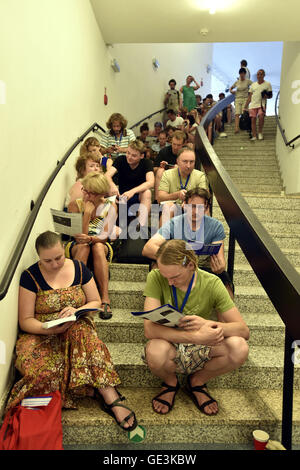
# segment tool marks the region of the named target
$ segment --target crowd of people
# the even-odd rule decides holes
[[[20,332],[16,348],[17,355],[16,366],[22,377],[14,385],[7,406],[7,410],[19,403],[26,396],[37,396],[60,390],[64,408],[75,408],[77,397],[92,396],[99,400],[102,409],[111,415],[123,430],[132,430],[138,425],[134,412],[123,404],[124,399],[116,388],[122,382],[115,369],[106,345],[98,338],[92,314],[48,329],[43,329],[43,322],[72,315],[81,308],[96,309],[101,319],[108,320],[114,315],[109,296],[109,266],[112,261],[114,244],[122,237],[123,223],[120,216],[121,210],[136,217],[135,230],[145,242],[142,254],[153,262],[144,291],[146,312],[169,303],[185,314],[175,330],[145,319],[144,330],[148,341],[143,356],[152,373],[162,379],[162,391],[151,400],[155,413],[165,414],[172,410],[179,387],[178,373],[187,375],[187,391],[200,411],[211,416],[218,412],[218,403],[208,392],[206,385],[208,380],[236,369],[247,360],[249,330],[234,302],[234,286],[227,272],[224,251],[225,232],[222,223],[210,215],[211,197],[205,173],[195,168],[195,131],[203,116],[216,104],[211,93],[203,99],[195,93],[201,86],[190,74],[181,89],[176,91],[176,81],[171,79],[163,101],[167,109],[162,122],[156,122],[152,131],[146,122],[140,128],[140,135],[136,137],[121,113],[113,113],[107,121],[107,131],[99,140],[93,136],[84,141],[75,164],[77,175],[76,180],[66,193],[65,212],[82,214],[82,232],[63,242],[57,233],[49,231],[43,233],[36,239],[36,249],[39,260],[23,272],[20,282],[19,297],[19,320]],[[247,65],[243,60],[239,73],[239,79],[230,87],[230,92],[235,94],[235,132],[239,132],[239,117],[248,107],[252,122],[252,139],[256,139],[256,116],[259,120],[258,140],[262,138],[262,130],[266,99],[271,97],[271,85],[264,81],[264,70],[257,71],[257,82],[252,83]],[[233,106],[229,106],[215,117],[213,125],[218,132],[224,131],[224,123],[233,121]],[[153,204],[160,205],[159,225],[154,235],[150,237],[148,224]],[[201,246],[219,244],[219,251],[212,255],[201,255]],[[212,126],[206,130],[211,139]],[[212,316],[216,310],[218,317],[216,321]],[[225,99],[224,93],[220,93],[219,100]]]

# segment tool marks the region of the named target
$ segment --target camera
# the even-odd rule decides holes
[[[262,98],[272,98],[272,91],[263,90],[261,93]]]

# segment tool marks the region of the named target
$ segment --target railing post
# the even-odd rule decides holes
[[[292,446],[293,404],[293,395],[294,373],[294,354],[292,354],[293,342],[286,329],[285,336],[284,366],[283,379],[283,393],[282,416],[282,443],[284,447],[288,450],[292,450]]]
[[[228,255],[227,267],[227,271],[230,277],[231,281],[233,281],[234,266],[235,250],[235,238],[233,234],[231,229],[230,228],[229,236]]]

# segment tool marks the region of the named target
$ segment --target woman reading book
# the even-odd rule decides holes
[[[82,179],[82,197],[70,203],[68,207],[68,212],[82,213],[83,219],[82,233],[74,236],[75,240],[69,243],[66,248],[67,252],[67,256],[82,261],[87,265],[89,256],[93,263],[93,272],[100,291],[102,302],[103,312],[99,314],[102,319],[109,319],[112,315],[108,290],[109,272],[109,263],[112,257],[112,249],[110,245],[107,241],[108,237],[115,238],[119,235],[120,229],[114,225],[117,214],[116,206],[111,200],[106,198],[109,192],[110,187],[105,175],[94,172],[91,172]]]
[[[135,428],[137,424],[134,412],[120,403],[123,399],[115,387],[120,384],[120,379],[113,366],[109,351],[104,343],[98,337],[91,315],[84,316],[73,322],[69,322],[47,329],[43,329],[43,322],[71,315],[79,309],[86,308],[99,309],[101,302],[96,285],[91,273],[82,262],[65,258],[64,248],[59,237],[56,233],[48,231],[40,235],[36,241],[36,249],[40,260],[22,273],[19,291],[19,325],[21,331],[16,346],[16,367],[23,376],[14,386],[6,410],[20,403],[23,398],[48,394],[59,389],[62,399],[62,407],[67,408],[76,408],[75,398],[94,395],[99,399],[104,410],[111,415],[122,428],[127,431]]]

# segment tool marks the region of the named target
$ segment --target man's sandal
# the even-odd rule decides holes
[[[104,306],[104,310],[99,312],[99,317],[104,320],[109,319],[112,317],[112,312],[107,310],[110,309],[110,304],[108,303],[103,302],[102,301],[101,306]]]
[[[99,400],[100,398],[100,403],[102,410],[114,418],[116,422],[124,431],[129,432],[133,431],[137,426],[138,424],[135,414],[130,408],[120,403],[126,399],[126,398],[120,394],[117,389],[116,392],[118,393],[119,397],[110,404],[106,403],[103,397],[97,389],[96,388],[95,395]],[[112,408],[116,407],[121,407],[126,409],[131,412],[124,418],[122,422],[119,422],[116,417],[112,409]],[[131,426],[125,427],[125,425],[129,422],[132,417],[134,418],[134,422]]]
[[[208,413],[203,409],[207,406],[213,403],[215,403],[218,405],[217,401],[208,393],[206,384],[200,385],[202,386],[199,385],[192,387],[190,383],[190,376],[188,376],[187,379],[186,390],[187,394],[191,397],[195,404],[198,409],[203,413],[208,416],[215,415],[219,412],[213,413]],[[204,394],[210,399],[199,405],[195,392],[198,392]]]
[[[172,409],[174,405],[176,394],[180,388],[180,384],[177,378],[177,383],[175,387],[169,385],[164,382],[160,385],[163,387],[166,387],[166,390],[164,390],[157,395],[152,399],[152,407],[155,412],[159,414],[165,414],[169,413]],[[160,413],[162,412],[156,410],[153,403],[155,401],[157,401],[162,404],[168,407],[168,411],[165,413]],[[160,397],[170,392],[174,392],[174,394],[172,402],[170,403],[165,400],[161,399]]]

